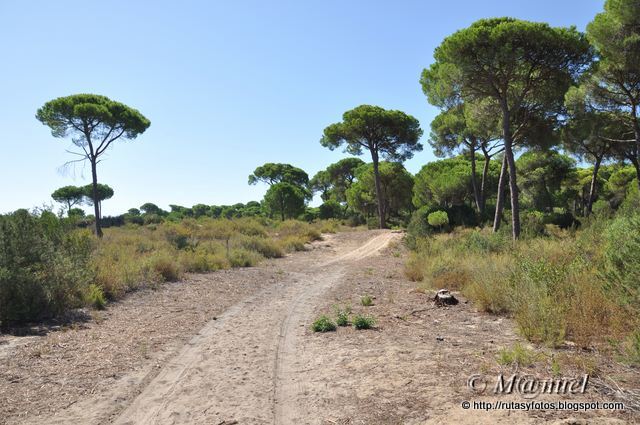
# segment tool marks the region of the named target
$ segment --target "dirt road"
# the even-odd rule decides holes
[[[403,278],[404,249],[396,243],[402,235],[388,231],[339,233],[313,244],[308,251],[265,262],[259,267],[191,276],[187,281],[132,295],[123,302],[110,307],[106,316],[80,327],[22,339],[0,339],[0,423],[15,424],[283,424],[411,424],[454,423],[458,424],[573,423],[575,412],[468,411],[460,407],[463,400],[493,400],[469,392],[465,379],[476,372],[492,375],[507,371],[495,361],[498,351],[520,341],[510,320],[481,314],[464,301],[453,309],[435,309],[428,294],[415,290],[416,284]],[[308,326],[320,314],[332,314],[335,305],[352,306],[354,312],[376,317],[375,330],[359,331],[346,327],[327,334],[314,334]],[[598,411],[576,415],[583,423],[625,423],[615,415],[600,422]],[[526,372],[548,374],[544,362],[530,367]],[[366,308],[358,302],[363,294],[374,297],[374,305]],[[587,399],[603,399],[599,393],[589,393]]]
[[[160,373],[116,420],[115,424],[205,424],[230,422],[234,420],[239,422],[293,424],[303,422],[302,413],[297,406],[297,395],[303,389],[294,372],[296,363],[295,354],[299,339],[310,322],[315,299],[331,286],[339,283],[349,262],[373,255],[400,235],[386,232],[374,237],[364,245],[353,250],[349,247],[341,247],[339,255],[319,263],[304,260],[297,271],[290,271],[288,278],[233,307],[216,320],[208,323]]]

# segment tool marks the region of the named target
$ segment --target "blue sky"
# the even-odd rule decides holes
[[[98,167],[99,180],[112,186],[116,195],[102,206],[104,214],[117,214],[151,201],[166,209],[169,204],[230,204],[262,199],[266,186],[247,186],[247,175],[264,162],[287,162],[302,168],[311,175],[346,155],[323,148],[319,143],[324,127],[341,119],[342,112],[361,104],[374,104],[390,109],[400,109],[418,118],[425,132],[425,149],[405,164],[413,174],[434,157],[427,143],[429,124],[438,111],[428,104],[418,83],[421,70],[432,62],[433,49],[448,35],[482,17],[510,16],[562,26],[575,25],[581,30],[602,8],[602,0],[474,1],[377,1],[367,0],[279,1],[64,1],[0,1],[0,54],[3,62],[0,83],[0,179],[2,186],[0,213],[52,203],[50,192],[65,184],[83,185],[89,183],[90,169],[79,167],[61,173],[60,166],[74,157],[65,152],[71,142],[55,138],[34,117],[36,110],[51,98],[86,92],[102,94],[141,110],[153,123],[147,132],[135,140],[117,143]]]

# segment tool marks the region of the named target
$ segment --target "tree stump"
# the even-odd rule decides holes
[[[457,305],[459,301],[451,294],[449,290],[441,289],[436,294],[433,300],[436,306],[444,306]]]

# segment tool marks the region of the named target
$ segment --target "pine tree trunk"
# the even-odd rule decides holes
[[[379,172],[379,160],[377,152],[371,151],[372,156],[374,175],[376,195],[377,205],[379,220],[379,228],[384,230],[385,226],[385,209],[383,203],[380,177]]]
[[[506,101],[503,101],[502,110],[503,108],[503,138],[505,150],[505,157],[507,162],[509,173],[509,182],[511,202],[512,222],[512,235],[514,240],[518,239],[520,235],[519,195],[518,191],[516,169],[513,151],[512,148],[512,137],[510,125],[510,113],[506,104]]]
[[[480,197],[480,215],[483,216],[485,212],[486,204],[486,183],[487,181],[491,158],[483,147],[484,162],[482,174],[481,178]]]
[[[506,181],[507,166],[506,157],[504,157],[502,161],[501,170],[499,178],[498,187],[496,206],[495,211],[493,228],[493,232],[497,232],[499,230],[501,223],[502,214],[504,207],[504,189]]]
[[[95,232],[97,237],[102,238],[103,235],[101,223],[100,206],[98,201],[98,196],[97,167],[97,163],[95,159],[91,160],[92,172],[92,185],[93,201],[95,217]]]
[[[480,194],[477,181],[476,170],[476,162],[475,153],[476,149],[474,145],[473,147],[470,147],[471,159],[471,179],[474,196],[475,203],[477,212],[480,214],[482,212]]]
[[[596,162],[595,162],[591,180],[585,215],[588,216],[592,213],[592,208],[595,197],[596,188],[598,172],[602,161],[602,156],[596,158]]]

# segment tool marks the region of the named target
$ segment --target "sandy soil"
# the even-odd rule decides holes
[[[95,424],[388,424],[457,423],[633,423],[639,417],[631,413],[596,411],[583,413],[548,411],[516,412],[461,409],[461,402],[497,399],[472,393],[466,384],[468,377],[478,372],[491,377],[504,370],[494,360],[499,349],[520,341],[510,320],[477,313],[466,300],[452,308],[436,308],[430,301],[431,294],[415,291],[416,285],[401,276],[405,252],[398,242],[402,235],[387,231],[338,233],[311,245],[309,251],[266,262],[259,267],[191,276],[185,281],[138,293],[83,322],[38,336],[20,337],[0,336],[0,423]],[[375,316],[376,329],[361,331],[340,327],[337,332],[314,334],[308,326],[319,314],[333,314],[333,306],[349,304],[355,312]],[[564,401],[612,400],[612,396],[594,386],[585,396],[574,396]],[[544,376],[550,373],[541,362],[525,372]],[[360,296],[367,294],[375,298],[373,307],[360,306]],[[500,396],[500,400],[522,400],[516,396]],[[636,382],[617,381],[634,386]]]

